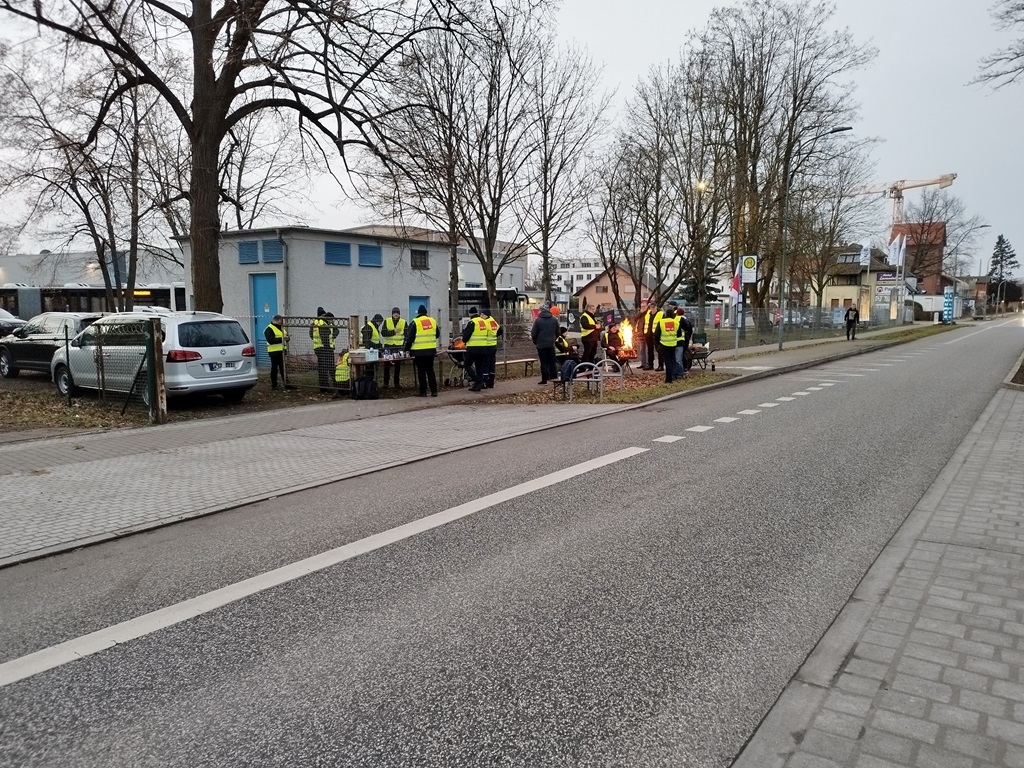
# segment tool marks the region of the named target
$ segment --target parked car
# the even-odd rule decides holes
[[[25,324],[25,321],[15,316],[6,310],[0,309],[0,339],[9,335],[17,328]]]
[[[162,311],[121,313],[106,316],[92,325],[72,340],[67,350],[61,349],[52,357],[51,368],[53,378],[61,395],[73,394],[77,389],[103,389],[109,392],[129,393],[145,372],[146,324],[158,316],[161,322],[165,388],[168,398],[197,393],[219,394],[231,402],[238,402],[257,383],[256,350],[237,320],[216,313]]]
[[[36,316],[14,330],[12,334],[0,339],[0,377],[15,378],[23,369],[50,374],[52,359],[56,350],[64,346],[66,339],[73,338],[102,316],[97,313],[48,312]]]

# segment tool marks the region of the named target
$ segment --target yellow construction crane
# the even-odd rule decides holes
[[[901,180],[881,185],[869,187],[859,190],[858,194],[880,194],[884,197],[893,199],[893,206],[892,225],[902,223],[903,219],[904,201],[903,190],[932,186],[943,188],[950,187],[958,175],[954,173],[949,173],[930,180]]]

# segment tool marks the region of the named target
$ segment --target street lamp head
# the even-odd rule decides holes
[[[840,127],[835,127],[828,131],[828,134],[835,134],[839,133],[853,130],[853,126],[838,126]]]

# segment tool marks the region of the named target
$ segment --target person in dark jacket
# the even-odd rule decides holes
[[[552,315],[549,304],[544,302],[541,306],[538,316],[531,327],[531,338],[537,350],[540,365],[541,379],[538,384],[543,385],[558,378],[559,373],[556,358],[556,349],[555,344],[559,334],[559,327],[557,319]]]
[[[617,323],[612,323],[601,335],[601,345],[604,350],[608,358],[621,365],[622,363],[618,356],[619,352],[623,346],[623,342],[620,330]]]
[[[676,348],[676,378],[683,378],[688,374],[692,364],[689,347],[693,336],[693,325],[686,316],[683,308],[677,308],[676,315],[681,327],[680,340]]]
[[[567,335],[568,331],[567,326],[561,326],[555,341],[555,345],[556,365],[559,372],[567,359],[571,359],[579,363],[580,356],[578,345],[570,341]]]

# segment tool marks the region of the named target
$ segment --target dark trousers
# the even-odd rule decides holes
[[[496,372],[496,366],[497,348],[494,346],[487,349],[485,358],[486,364],[486,369],[483,377],[484,381],[484,386],[488,388],[493,388],[495,382]]]
[[[847,340],[854,339],[855,341],[856,333],[856,321],[846,321],[846,334]]]
[[[333,388],[334,381],[335,362],[333,349],[321,347],[315,350],[317,361],[318,381],[321,393],[330,392]]]
[[[414,363],[420,395],[426,395],[429,386],[430,393],[436,395],[438,390],[435,371],[434,369],[435,353],[419,354],[414,356]]]
[[[649,369],[653,369],[655,365],[655,361],[658,353],[657,350],[658,346],[655,341],[654,333],[649,333],[642,336],[644,348],[644,358],[641,362],[641,366]]]
[[[488,362],[487,363],[488,351],[478,347],[476,348],[468,348],[465,355],[466,363],[466,369],[473,382],[473,387],[477,389],[485,387]]]
[[[383,386],[388,387],[393,371],[393,379],[395,388],[400,388],[400,382],[401,362],[394,361],[384,365],[383,378]],[[391,348],[391,351],[394,352],[402,348]]]
[[[659,347],[659,355],[664,364],[665,378],[665,383],[670,383],[674,381],[675,367],[675,347],[662,344]]]
[[[541,373],[541,380],[544,382],[552,381],[558,378],[559,374],[554,347],[537,349]]]
[[[272,388],[276,388],[278,384],[278,378],[279,374],[283,384],[287,386],[287,381],[284,366],[284,351],[268,352],[271,364],[270,376]]]
[[[599,339],[597,331],[594,331],[582,338],[583,349],[582,351],[581,362],[595,363],[596,357]]]

